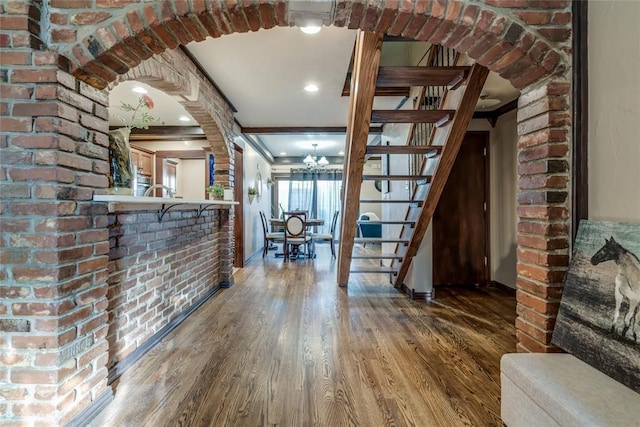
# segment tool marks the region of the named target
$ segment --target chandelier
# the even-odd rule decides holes
[[[309,154],[304,158],[303,162],[309,169],[314,168],[323,167],[329,164],[329,162],[324,155],[319,160],[316,153],[317,149],[317,144],[312,144],[313,148],[313,154]]]

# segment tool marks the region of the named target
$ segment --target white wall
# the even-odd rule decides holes
[[[640,16],[640,1],[590,1],[589,6],[588,51],[589,79],[589,215],[590,219],[636,223],[640,222]]]
[[[263,247],[263,233],[259,213],[262,209],[269,218],[271,211],[271,188],[266,184],[267,180],[271,174],[271,168],[268,162],[248,144],[244,144],[243,157],[243,198],[244,208],[243,212],[244,234],[244,261],[248,260],[253,255],[259,256]],[[250,204],[247,192],[247,188],[257,185],[256,177],[259,170],[262,177],[261,197],[256,197]]]
[[[518,140],[516,118],[517,112],[515,110],[500,117],[495,127],[491,133],[490,148],[490,201],[489,205],[490,219],[490,279],[514,288],[516,287],[516,272],[517,254],[516,250],[517,228],[517,216],[516,212],[517,202],[517,144]]]
[[[201,159],[181,159],[177,168],[177,195],[187,199],[201,199],[205,197],[204,191],[205,183],[205,161]]]

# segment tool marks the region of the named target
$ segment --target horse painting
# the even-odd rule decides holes
[[[615,326],[620,314],[620,309],[624,298],[628,299],[628,309],[624,319],[624,325],[621,335],[624,337],[630,328],[634,341],[638,341],[635,328],[636,324],[636,316],[638,311],[640,300],[640,261],[637,256],[632,253],[616,242],[613,236],[609,239],[605,239],[605,245],[600,248],[591,258],[591,265],[597,265],[606,261],[614,261],[618,268],[617,274],[615,278],[615,310],[613,320],[611,327],[611,333],[615,333]]]

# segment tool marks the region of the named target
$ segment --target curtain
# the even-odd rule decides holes
[[[289,211],[297,210],[308,211],[308,218],[317,218],[326,220],[324,226],[318,228],[317,232],[330,233],[331,220],[335,211],[340,209],[340,190],[342,183],[342,171],[330,169],[324,170],[292,169],[288,187],[288,195],[285,209]]]

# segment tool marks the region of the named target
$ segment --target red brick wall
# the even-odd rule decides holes
[[[109,345],[109,368],[123,359],[176,317],[187,310],[210,290],[221,285],[221,272],[220,253],[228,227],[228,211],[208,210],[199,218],[194,210],[182,211],[169,211],[159,223],[156,212],[127,212],[108,214],[109,224],[108,304],[109,330],[107,337]]]
[[[2,194],[0,296],[0,380],[3,384],[0,417],[34,423],[64,424],[106,390],[107,360],[107,267],[109,247],[106,207],[90,202],[94,191],[107,187],[107,105],[105,88],[144,60],[189,41],[288,24],[287,1],[264,2],[178,1],[49,0],[43,13],[41,0],[11,0],[0,3],[0,134]],[[517,331],[520,351],[554,351],[549,344],[568,255],[569,238],[567,233],[570,167],[568,154],[569,114],[570,0],[491,0],[469,3],[457,1],[361,1],[336,1],[333,24],[425,40],[459,49],[509,80],[524,93],[519,104],[518,286]],[[220,241],[222,282],[231,272],[230,225],[224,223]],[[200,104],[192,107],[198,121],[206,122],[211,113]],[[231,136],[223,126],[211,140],[217,146]],[[112,353],[112,362],[128,352],[132,345]],[[127,339],[142,338],[133,330]]]

